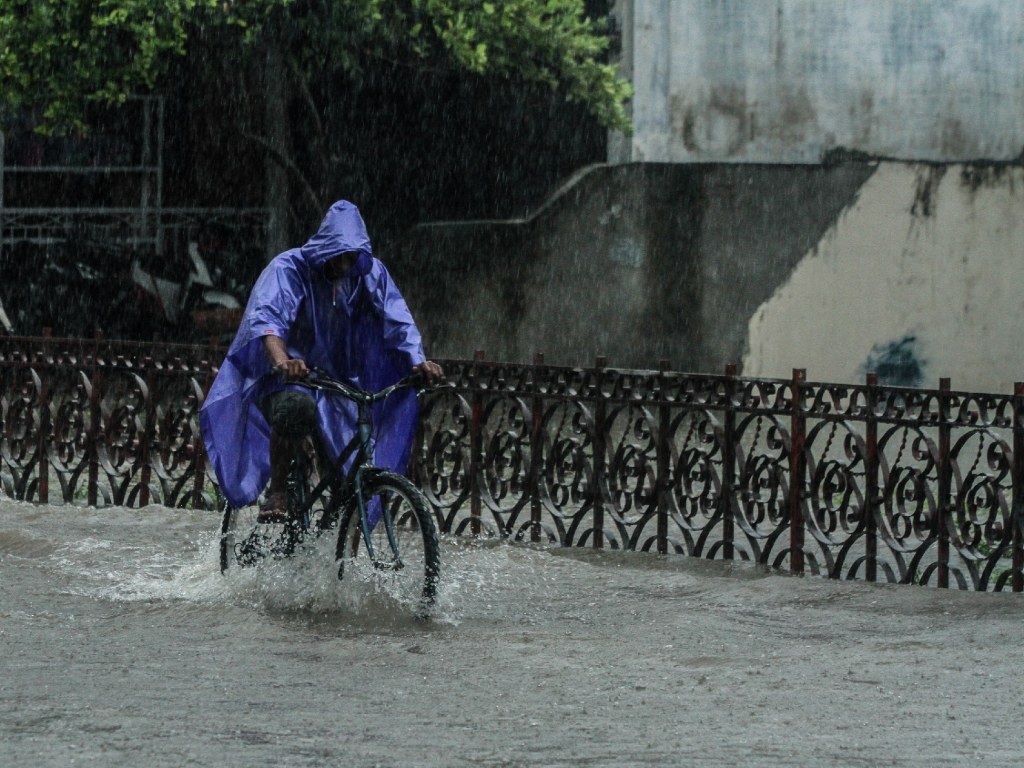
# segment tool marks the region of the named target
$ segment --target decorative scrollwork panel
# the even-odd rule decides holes
[[[105,373],[95,383],[100,389],[101,438],[98,448],[99,473],[98,492],[104,503],[120,506],[142,506],[151,498],[159,498],[158,487],[150,482],[145,464],[149,449],[149,388],[144,380],[135,372],[114,370]]]
[[[39,493],[40,465],[45,462],[42,442],[45,437],[42,400],[43,388],[42,379],[34,367],[8,367],[0,368],[4,386],[1,404],[3,433],[0,439],[0,457],[2,461],[2,472],[0,476],[5,494],[14,498],[29,501],[41,501]]]
[[[1012,574],[1012,531],[1011,510],[1012,484],[1012,450],[1005,434],[993,429],[982,428],[969,430],[961,434],[951,450],[953,473],[951,514],[948,518],[948,532],[952,547],[951,574],[960,587],[983,590],[1005,588]]]
[[[54,369],[49,379],[48,404],[51,429],[48,444],[48,458],[51,474],[55,476],[59,484],[59,498],[63,503],[84,505],[88,503],[88,472],[95,448],[95,439],[92,428],[92,414],[91,405],[92,385],[84,372],[71,367]],[[50,501],[56,501],[54,489],[49,490]]]
[[[496,396],[483,406],[481,424],[481,489],[482,511],[487,513],[481,524],[484,528],[502,535],[522,536],[530,522],[531,441],[532,415],[530,407],[522,398]]]
[[[808,430],[804,447],[807,484],[803,521],[808,537],[805,541],[804,555],[810,572],[842,578],[858,567],[869,555],[865,535],[867,530],[865,442],[863,432],[847,420],[820,420]]]
[[[548,537],[566,546],[593,545],[597,530],[594,512],[594,421],[592,411],[580,402],[556,401],[545,410],[542,422],[543,460],[539,492],[543,518],[541,524]]]
[[[412,458],[410,470],[427,497],[439,519],[441,530],[451,532],[465,509],[467,515],[470,501],[471,444],[470,427],[472,420],[472,408],[464,396],[454,390],[446,389],[432,393],[424,399],[421,408],[419,439]]]
[[[770,413],[759,412],[744,416],[738,423],[736,434],[738,461],[735,510],[737,525],[743,535],[737,544],[740,557],[763,563],[771,562],[780,537],[788,527],[790,475],[790,433],[776,416]]]
[[[943,501],[939,494],[939,454],[937,429],[895,425],[879,431],[880,490],[882,495],[878,525],[880,548],[877,567],[887,581],[926,583],[926,575],[932,574],[939,557],[938,544],[939,516]]]
[[[611,534],[618,548],[646,551],[657,550],[657,517],[659,510],[657,467],[657,417],[650,409],[630,403],[612,410],[607,419],[607,458],[606,482],[603,488],[608,508],[605,532]]]
[[[723,494],[732,491],[723,487],[723,462],[726,456],[724,444],[725,437],[720,420],[711,411],[699,409],[678,410],[670,423],[668,437],[671,459],[671,474],[667,481],[671,490],[669,498],[669,543],[672,550],[694,556],[703,556],[709,553],[716,538],[721,539],[722,501]]]
[[[163,376],[159,382],[158,396],[155,401],[150,457],[158,499],[150,499],[171,507],[190,507],[206,505],[202,500],[202,488],[197,489],[197,475],[201,476],[203,456],[198,418],[204,398],[201,386],[194,377],[177,377]]]

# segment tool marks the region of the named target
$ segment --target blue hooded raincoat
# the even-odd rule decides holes
[[[274,374],[263,349],[263,336],[274,335],[284,339],[290,357],[304,359],[308,365],[372,391],[389,386],[425,360],[421,338],[405,302],[384,266],[373,255],[365,225],[355,205],[341,200],[331,207],[317,232],[304,246],[280,254],[263,270],[252,291],[238,331],[200,412],[200,422],[207,452],[226,499],[236,507],[255,502],[269,478],[269,425],[257,404],[271,392],[289,387]],[[402,472],[407,461],[418,414],[415,392],[405,389],[375,406],[374,425],[377,436],[375,464]],[[349,400],[314,391],[322,439],[330,455],[336,459],[355,432],[356,407]],[[332,282],[323,273],[326,262],[344,252],[358,252],[359,258],[342,279]]]

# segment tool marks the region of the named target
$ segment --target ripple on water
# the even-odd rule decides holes
[[[0,559],[9,556],[13,556],[25,559],[40,559],[50,557],[58,546],[48,538],[36,532],[25,530],[2,530],[0,534]]]

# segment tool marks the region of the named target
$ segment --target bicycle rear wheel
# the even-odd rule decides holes
[[[381,584],[386,592],[404,604],[429,609],[436,597],[440,572],[440,555],[436,528],[425,497],[406,477],[392,473],[384,472],[371,477],[367,482],[363,495],[368,509],[380,508],[381,518],[369,536],[374,556],[369,556],[361,527],[359,508],[354,500],[347,504],[341,519],[336,555],[339,562],[339,579],[344,580],[354,574],[363,574]],[[388,520],[394,537],[394,546],[387,533]]]
[[[300,458],[291,462],[287,485],[287,509],[290,523],[262,524],[258,523],[259,505],[253,504],[238,508],[233,507],[225,501],[220,531],[220,569],[223,574],[233,568],[257,566],[265,557],[279,558],[290,556],[310,526],[308,516],[302,514],[309,491],[305,460]]]
[[[258,537],[259,527],[256,521],[259,510],[257,503],[241,507],[234,507],[225,501],[223,508],[219,545],[220,561],[220,569],[222,574],[237,568],[256,565],[262,559],[264,547]]]

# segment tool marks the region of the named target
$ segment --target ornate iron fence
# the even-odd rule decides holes
[[[6,337],[0,340],[0,488],[9,498],[46,503],[141,506],[156,502],[174,507],[212,508],[211,486],[206,479],[206,464],[198,423],[198,411],[221,356],[216,348],[94,340]]]
[[[1024,384],[1008,395],[953,392],[945,379],[935,390],[880,386],[872,375],[861,385],[808,382],[799,370],[789,380],[741,379],[730,369],[723,375],[612,369],[599,360],[593,368],[548,367],[539,356],[529,365],[492,363],[478,355],[475,360],[442,360],[453,386],[426,396],[410,473],[430,499],[444,531],[580,546],[651,551],[717,559],[744,559],[797,573],[980,590],[1024,590]],[[196,414],[222,352],[212,348],[91,341],[0,339],[0,456],[0,487],[12,498],[58,503],[212,507],[214,488],[203,454]]]

